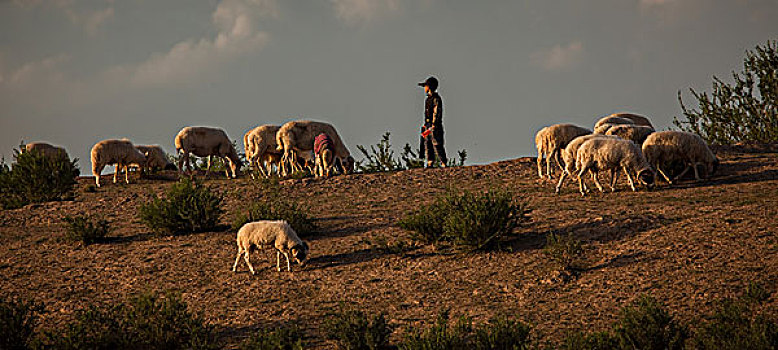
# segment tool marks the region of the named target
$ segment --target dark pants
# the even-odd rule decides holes
[[[435,126],[432,133],[426,137],[420,137],[420,157],[426,157],[427,162],[434,162],[436,158],[446,165],[447,163],[447,159],[444,144],[444,131],[442,125],[438,126]]]

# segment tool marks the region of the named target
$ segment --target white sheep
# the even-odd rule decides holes
[[[280,255],[282,254],[286,257],[288,271],[291,271],[289,256],[290,253],[299,265],[304,266],[307,259],[309,249],[307,244],[300,239],[290,225],[285,221],[259,221],[247,223],[240,228],[237,234],[237,241],[238,250],[235,262],[232,271],[237,271],[237,267],[242,255],[252,274],[256,274],[249,260],[249,252],[254,248],[259,248],[269,246],[275,247],[277,254],[277,271],[281,272],[280,261]]]
[[[623,118],[631,120],[634,124],[643,126],[647,126],[653,128],[653,125],[647,117],[641,115],[630,113],[615,113],[610,115],[610,117],[616,117]]]
[[[244,135],[244,145],[246,154],[246,158],[250,166],[260,171],[266,177],[271,175],[273,165],[278,166],[283,153],[277,151],[276,134],[281,126],[273,125],[262,125],[251,130]]]
[[[100,188],[100,174],[106,165],[116,164],[116,168],[114,173],[113,182],[116,183],[119,172],[123,170],[125,173],[125,180],[129,185],[127,166],[134,165],[141,167],[145,165],[146,159],[144,155],[129,141],[125,139],[120,140],[114,139],[109,139],[101,141],[94,145],[91,151],[92,172],[95,178],[96,186]]]
[[[175,164],[171,163],[163,149],[158,145],[136,145],[135,147],[146,157],[146,161],[141,170],[149,173],[152,169],[175,170]]]
[[[552,158],[556,159],[558,166],[564,171],[560,158],[560,153],[567,145],[571,141],[579,136],[591,134],[591,130],[570,124],[558,124],[542,128],[536,135],[535,142],[538,153],[537,162],[538,174],[541,179],[545,177],[542,172],[542,162],[545,156],[546,164],[546,174],[550,180],[552,178],[551,163]]]
[[[611,128],[617,125],[635,125],[635,123],[630,119],[625,118],[608,116],[601,119],[594,125],[593,133],[598,134],[604,134]]]
[[[276,134],[277,150],[283,152],[282,163],[282,174],[287,175],[294,170],[301,170],[302,166],[297,163],[297,152],[309,152],[313,150],[315,137],[322,133],[326,133],[332,139],[335,161],[336,164],[340,164],[344,173],[351,173],[353,170],[354,160],[336,130],[331,124],[314,121],[301,120],[286,122]]]
[[[26,152],[37,152],[41,153],[45,157],[51,159],[69,159],[67,152],[64,148],[52,145],[48,143],[42,142],[32,142],[25,145],[23,149]]]
[[[188,172],[192,171],[189,158],[190,154],[200,157],[208,157],[208,166],[206,170],[206,177],[208,176],[211,165],[211,156],[226,158],[229,164],[229,169],[224,170],[229,178],[231,169],[233,178],[237,177],[237,171],[242,163],[232,143],[224,130],[218,128],[208,127],[185,127],[175,136],[175,145],[177,153],[181,155],[178,166],[180,172],[184,171],[184,163]]]
[[[695,178],[700,181],[697,165],[702,165],[706,166],[706,173],[708,177],[712,176],[715,172],[720,161],[710,149],[707,144],[699,135],[692,133],[680,131],[661,131],[649,135],[643,144],[642,150],[650,164],[656,168],[658,173],[662,175],[669,184],[683,176],[691,168],[694,170]],[[661,168],[674,162],[683,162],[685,169],[672,180],[667,175]]]
[[[623,139],[632,141],[638,145],[642,144],[649,135],[655,132],[654,128],[649,126],[621,124],[623,125],[616,125],[608,129],[605,135],[610,135],[619,137]]]
[[[582,195],[585,196],[585,187],[583,181],[584,173],[590,172],[597,188],[602,192],[604,191],[598,180],[598,175],[600,171],[610,170],[612,179],[611,187],[615,192],[615,184],[618,174],[618,170],[622,169],[626,175],[632,190],[636,191],[630,172],[636,174],[637,179],[649,187],[653,186],[654,180],[654,174],[649,164],[636,144],[628,140],[609,138],[594,138],[584,142],[579,148],[577,153],[576,166],[578,170],[579,189]]]
[[[561,176],[554,192],[559,193],[566,177],[576,174],[576,159],[578,150],[583,143],[594,138],[619,138],[614,136],[601,135],[597,134],[590,134],[577,137],[570,142],[561,153],[562,155],[562,159],[565,165]]]

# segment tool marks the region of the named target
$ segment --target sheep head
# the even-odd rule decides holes
[[[647,187],[649,190],[653,188],[655,184],[655,180],[654,182],[655,176],[654,171],[650,168],[644,168],[638,172],[637,177],[639,182]]]
[[[309,249],[307,243],[303,242],[301,244],[293,246],[290,251],[295,261],[301,266],[305,266],[307,261],[308,257],[307,257]]]

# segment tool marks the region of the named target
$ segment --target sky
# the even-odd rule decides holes
[[[157,144],[174,153],[173,137],[184,126],[204,125],[221,127],[242,146],[242,135],[256,125],[279,124],[295,119],[314,119],[333,123],[356,159],[361,159],[356,146],[376,143],[387,130],[398,153],[407,141],[417,147],[425,95],[415,84],[434,74],[441,82],[447,152],[467,149],[468,164],[478,164],[535,154],[533,134],[546,125],[567,122],[589,127],[600,117],[625,110],[649,116],[660,131],[671,127],[673,116],[680,116],[679,91],[693,104],[687,89],[709,90],[713,75],[727,79],[733,70],[740,70],[745,51],[778,37],[778,3],[774,0],[549,0],[480,1],[408,0],[0,0],[0,152],[8,161],[19,142],[44,141],[65,147],[87,174],[91,145],[106,138],[127,138],[138,144]]]

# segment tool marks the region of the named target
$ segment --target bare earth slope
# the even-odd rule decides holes
[[[93,180],[81,179],[76,201],[45,203],[0,213],[0,296],[20,295],[47,303],[44,317],[46,327],[56,327],[71,319],[73,312],[91,303],[112,303],[144,290],[179,290],[188,304],[215,325],[225,343],[235,345],[257,328],[287,322],[300,324],[315,349],[328,347],[317,328],[327,315],[345,304],[374,312],[386,311],[390,322],[399,327],[392,337],[398,340],[406,327],[428,323],[442,308],[484,320],[501,312],[535,324],[537,339],[557,341],[570,331],[604,329],[616,319],[619,309],[646,292],[665,303],[680,318],[687,322],[712,309],[714,300],[738,294],[749,281],[761,282],[773,295],[768,303],[775,307],[778,278],[778,154],[766,152],[746,153],[731,149],[719,154],[723,164],[714,180],[701,183],[686,182],[672,188],[634,193],[626,189],[623,177],[620,191],[581,198],[571,182],[560,195],[553,195],[553,184],[537,180],[533,159],[525,158],[478,166],[316,179],[282,181],[282,192],[309,206],[321,230],[310,240],[312,259],[308,267],[293,266],[293,273],[275,271],[272,254],[252,255],[259,274],[251,276],[243,264],[238,274],[230,271],[236,252],[234,232],[225,231],[168,237],[153,236],[137,219],[137,207],[155,193],[162,193],[172,181],[146,179],[130,185],[109,184],[94,194],[83,191]],[[382,248],[409,241],[408,233],[395,226],[398,219],[448,188],[482,189],[501,185],[526,198],[533,209],[532,221],[519,227],[501,252],[465,254],[439,254],[429,245],[403,251]],[[571,278],[559,274],[542,250],[547,232],[570,232],[588,244],[589,269]],[[62,217],[82,213],[105,215],[115,229],[109,241],[84,247],[63,241]],[[213,179],[207,183],[226,195],[225,226],[233,220],[234,212],[262,194],[249,178],[234,180]]]

